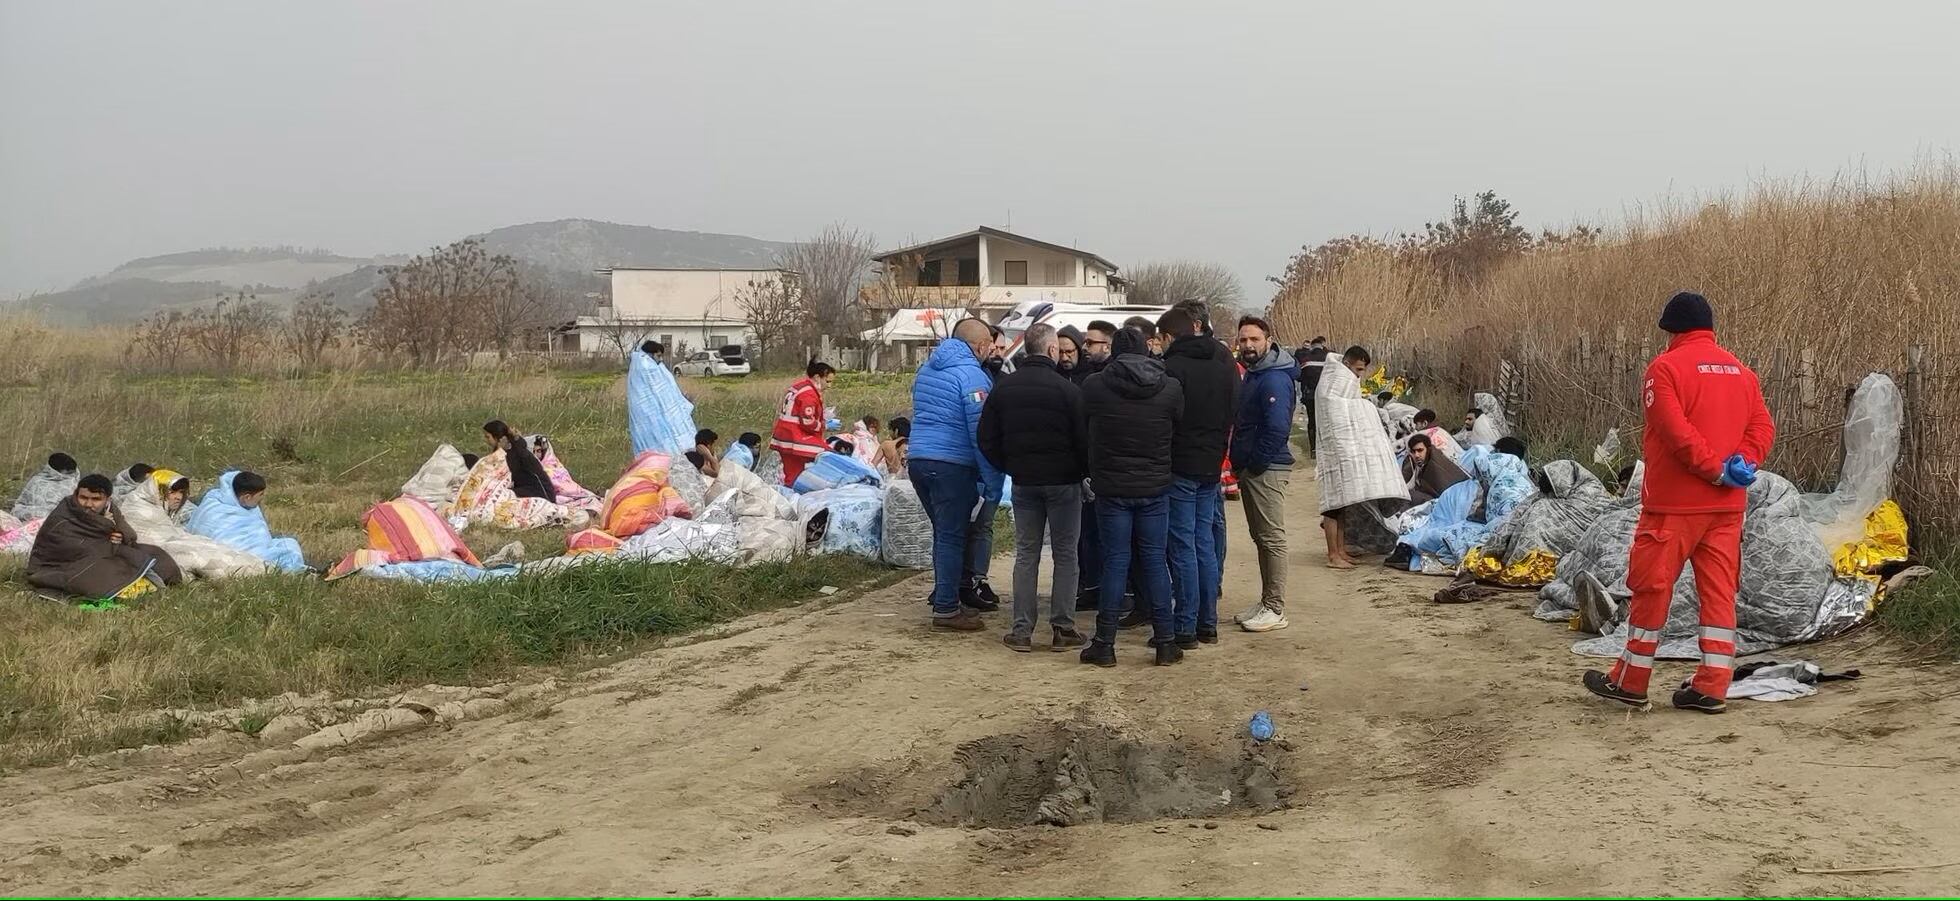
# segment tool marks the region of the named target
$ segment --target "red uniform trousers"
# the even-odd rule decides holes
[[[1716,699],[1724,699],[1732,678],[1735,652],[1735,599],[1739,576],[1742,515],[1741,511],[1691,514],[1642,512],[1630,554],[1627,584],[1632,594],[1627,647],[1608,675],[1612,682],[1632,693],[1646,694],[1662,630],[1666,624],[1673,589],[1685,562],[1692,562],[1699,601],[1699,646],[1702,658],[1691,684],[1696,691]]]
[[[815,457],[807,457],[778,451],[782,466],[783,484],[792,487],[795,481],[802,471],[813,461]]]

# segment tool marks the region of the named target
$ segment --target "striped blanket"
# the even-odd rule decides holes
[[[373,507],[362,517],[367,539],[366,546],[351,553],[334,566],[327,576],[328,580],[338,579],[368,567],[420,561],[446,560],[481,568],[481,563],[444,519],[427,504],[413,497],[401,496]]]

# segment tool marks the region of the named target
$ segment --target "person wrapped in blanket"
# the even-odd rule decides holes
[[[720,458],[720,466],[731,466],[751,471],[755,468],[757,450],[762,442],[761,436],[753,432],[743,432]]]
[[[554,526],[575,526],[583,524],[589,511],[560,504],[560,495],[549,471],[536,454],[532,443],[502,420],[490,420],[482,429],[490,450],[471,469],[453,502],[443,512],[459,530],[470,523],[487,524],[503,529],[517,531]]]
[[[23,485],[19,495],[10,512],[14,518],[24,523],[46,517],[58,505],[75,491],[79,479],[77,462],[70,454],[55,452],[49,456],[43,468],[28,478]]]
[[[294,537],[273,535],[261,506],[269,485],[263,476],[250,471],[234,470],[221,474],[211,489],[207,491],[186,526],[189,532],[214,539],[225,545],[252,554],[289,574],[310,571],[301,547]]]
[[[1402,462],[1402,475],[1408,488],[1411,505],[1433,501],[1451,486],[1469,479],[1460,467],[1436,447],[1428,434],[1419,432],[1407,438],[1407,453]]]
[[[28,558],[28,582],[38,587],[62,592],[90,601],[129,599],[184,580],[176,562],[163,549],[140,543],[139,537],[112,504],[113,482],[99,473],[81,477],[72,493],[55,505],[43,522]]]
[[[159,470],[148,464],[139,462],[118,473],[113,480],[112,502],[119,507],[126,507],[129,496],[143,489],[145,483],[154,482],[160,501],[173,522],[184,527],[198,506],[189,500],[191,485],[189,478],[170,470]]]

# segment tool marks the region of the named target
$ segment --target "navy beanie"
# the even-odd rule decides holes
[[[1714,319],[1712,309],[1706,298],[1699,294],[1691,292],[1680,292],[1673,296],[1666,305],[1659,322],[1659,327],[1666,332],[1678,334],[1698,330],[1714,330]]]

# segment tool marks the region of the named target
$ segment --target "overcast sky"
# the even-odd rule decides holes
[[[572,216],[790,240],[842,219],[892,245],[995,224],[1099,253],[1124,266],[1170,257],[1221,261],[1241,275],[1255,300],[1295,247],[1345,233],[1410,229],[1444,212],[1452,195],[1494,188],[1536,225],[1617,218],[1632,204],[1850,168],[1879,173],[1960,147],[1960,3],[1395,3],[845,0],[770,2],[360,2],[0,0],[0,297],[64,286],[133,257],[221,245],[297,244],[356,254],[410,251],[507,224]]]

